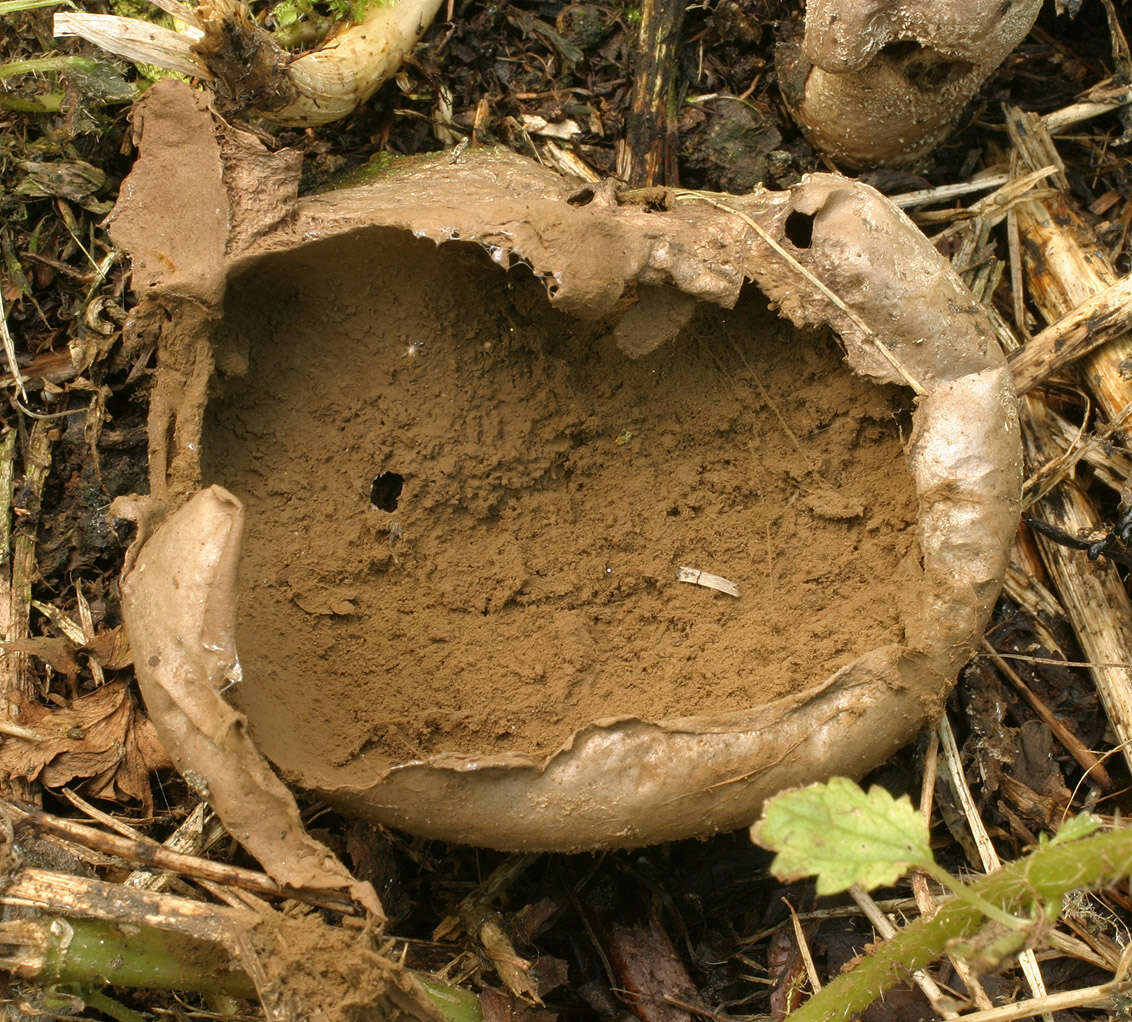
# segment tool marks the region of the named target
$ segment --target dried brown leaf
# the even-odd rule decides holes
[[[8,736],[0,747],[0,770],[55,789],[79,780],[87,781],[90,793],[103,798],[140,800],[148,811],[151,806],[148,776],[150,771],[172,765],[147,718],[142,714],[126,681],[109,683],[59,709],[29,702],[22,707],[18,723],[40,735],[40,741]]]

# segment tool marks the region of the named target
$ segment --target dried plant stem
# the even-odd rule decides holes
[[[1112,112],[1122,106],[1132,104],[1132,86],[1124,85],[1110,88],[1106,90],[1094,90],[1106,92],[1103,98],[1089,99],[1073,104],[1045,115],[1041,119],[1044,127],[1052,135],[1061,132],[1086,120]]]
[[[1024,394],[1062,367],[1132,330],[1132,276],[1126,276],[1098,291],[1034,337],[1009,360],[1018,394]]]
[[[1001,174],[984,174],[969,181],[913,191],[890,196],[890,201],[899,208],[907,210],[918,206],[949,201],[968,194],[996,189],[1008,182],[1008,175]]]
[[[12,481],[16,431],[11,432],[0,449],[3,465],[0,471],[0,512],[7,523],[10,510],[12,515],[10,573],[0,569],[0,576],[7,584],[7,592],[0,592],[4,607],[1,611],[4,641],[28,638],[32,580],[36,575],[36,538],[43,487],[51,461],[51,434],[48,422],[36,420],[28,434],[24,452],[24,474],[20,492],[23,506],[12,505]],[[9,650],[1,659],[0,684],[3,688],[4,702],[0,717],[19,728],[20,704],[34,692],[28,654]],[[10,778],[2,788],[3,793],[14,798],[26,799],[30,796],[27,782]],[[4,558],[9,553],[5,545]]]
[[[986,873],[991,874],[1001,869],[1001,861],[992,843],[979,814],[964,775],[955,738],[948,718],[945,713],[938,726],[941,750],[951,785],[962,807]],[[1034,997],[1045,997],[1046,989],[1036,957],[1032,949],[1027,948],[1019,954],[1019,963]],[[1053,1022],[1050,1015],[1047,1022]]]
[[[1132,603],[1118,575],[1108,565],[1090,561],[1084,552],[1075,552],[1040,535],[1036,541],[1083,650],[1092,664],[1091,673],[1126,760],[1132,765],[1132,669],[1120,665],[1132,663]],[[1061,193],[1052,199],[1023,201],[1015,207],[1027,257],[1024,268],[1030,298],[1049,322],[1059,320],[1118,282],[1118,276],[1105,253],[1066,198]],[[1084,356],[1080,363],[1088,387],[1111,423],[1121,422],[1132,399],[1132,382],[1125,380],[1122,367],[1132,356],[1132,333],[1126,333]],[[1086,494],[1069,480],[1032,506],[1036,516],[1072,535],[1088,534],[1100,526],[1100,516]],[[1051,438],[1059,432],[1043,402],[1027,395],[1020,404],[1025,454],[1030,465],[1046,464],[1061,454]],[[1060,158],[1038,117],[1011,109],[1006,123],[1022,165],[1060,163]],[[1054,179],[1065,186],[1063,170]]]
[[[207,803],[199,802],[178,828],[163,844],[172,851],[189,855],[199,855],[206,850],[209,845],[204,838],[205,823],[212,815]],[[159,891],[166,887],[171,876],[170,872],[137,869],[127,877],[123,884],[137,889]],[[225,834],[218,825],[215,829],[216,841]]]
[[[618,149],[618,176],[633,188],[661,185],[678,186],[677,157],[678,144],[677,123],[678,108],[676,84],[677,54],[686,4],[681,0],[644,0],[640,5],[640,22],[637,41],[632,53],[633,89],[630,108],[627,113],[625,136]]]
[[[1132,983],[1126,982],[1113,982],[1044,996],[972,1013],[963,1016],[964,1022],[1011,1022],[1040,1015],[1051,1018],[1053,1012],[1083,1007],[1111,1007],[1116,996],[1132,989]]]
[[[1035,538],[1057,592],[1089,662],[1092,675],[1127,762],[1132,763],[1132,668],[1117,665],[1132,664],[1132,604],[1118,574],[1107,564],[1090,561],[1085,551],[1073,550],[1039,534]],[[1069,480],[1031,507],[1033,515],[1073,536],[1089,533],[1095,529],[1101,517],[1085,493]],[[1022,399],[1023,442],[1029,463],[1039,463],[1057,453],[1049,448],[1049,429],[1044,420],[1046,404],[1028,396]]]
[[[1,807],[17,828],[28,828],[40,833],[54,835],[108,855],[238,887],[271,896],[291,898],[346,914],[356,914],[359,908],[349,899],[320,891],[283,887],[264,874],[253,870],[183,854],[139,836],[132,838],[109,833],[51,815],[34,808],[8,804]]]
[[[1027,199],[1016,206],[1020,232],[1025,241],[1027,258],[1024,263],[1029,298],[1052,324],[1097,300],[1097,296],[1118,284],[1120,277],[1103,248],[1063,192],[1043,200]],[[1081,368],[1092,393],[1111,422],[1132,402],[1132,381],[1126,380],[1121,368],[1132,356],[1132,332],[1123,332],[1081,358]],[[1051,158],[1061,163],[1039,117],[1016,110],[1008,111],[1007,127],[1024,164],[1048,163]],[[1109,295],[1121,294],[1119,287]]]

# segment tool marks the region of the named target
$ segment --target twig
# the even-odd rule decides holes
[[[1126,86],[1113,92],[1110,99],[1092,101],[1088,100],[1072,104],[1059,110],[1050,112],[1041,118],[1042,124],[1051,135],[1058,134],[1073,126],[1086,120],[1112,112],[1122,106],[1132,104],[1132,86]]]
[[[966,182],[946,185],[889,196],[889,200],[900,209],[909,209],[918,206],[948,201],[969,194],[998,188],[1010,180],[1006,174],[991,174]]]
[[[678,185],[677,156],[677,95],[676,90],[677,52],[686,6],[685,0],[644,0],[640,5],[640,29],[632,52],[633,88],[630,108],[626,116],[626,132],[618,152],[618,175],[632,187],[646,187],[661,183],[671,186]]]
[[[1111,1007],[1116,996],[1132,989],[1132,982],[1111,982],[1101,985],[1046,995],[1004,1006],[976,1012],[962,1016],[964,1022],[1008,1022],[1040,1015],[1052,1020],[1052,1012],[1081,1007]]]
[[[19,369],[13,340],[10,333],[7,322],[7,315],[2,294],[0,294],[0,338],[9,370],[23,400],[27,402],[27,395],[24,385],[24,379]]]
[[[163,844],[170,850],[190,855],[199,855],[213,845],[225,834],[218,824],[214,829],[214,837],[212,841],[206,841],[204,837],[205,822],[212,816],[210,808],[206,802],[198,802],[192,811],[177,829]],[[164,889],[169,882],[171,874],[165,871],[159,872],[143,869],[137,869],[124,880],[124,885],[138,889],[159,891]]]
[[[980,856],[984,871],[988,874],[996,872],[1001,866],[1001,862],[982,821],[964,776],[957,745],[948,717],[945,713],[937,726],[947,772],[953,789],[962,807]],[[1019,964],[1035,997],[1044,997],[1047,991],[1033,950],[1027,948],[1019,954]],[[1052,1022],[1052,1017],[1044,1012],[1047,1022]]]
[[[38,832],[54,835],[106,854],[113,855],[125,860],[247,889],[265,895],[290,898],[349,915],[358,914],[358,908],[351,900],[323,892],[281,886],[264,873],[176,852],[146,838],[125,838],[53,816],[35,808],[8,803],[0,805],[18,827],[30,827]]]

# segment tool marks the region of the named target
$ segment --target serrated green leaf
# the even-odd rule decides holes
[[[1100,817],[1090,813],[1082,813],[1066,820],[1050,840],[1051,845],[1077,840],[1088,836],[1101,828],[1103,822]]]
[[[782,880],[817,874],[817,894],[833,894],[858,884],[867,889],[893,883],[912,867],[933,864],[927,826],[906,795],[896,800],[885,790],[874,785],[867,794],[854,782],[845,778],[834,778],[827,782],[785,792],[766,802],[762,819],[753,827],[752,836],[757,843],[777,853],[770,870]]]

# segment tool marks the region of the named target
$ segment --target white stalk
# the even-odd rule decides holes
[[[61,13],[55,16],[55,35],[77,35],[119,56],[225,84],[232,95],[248,94],[247,61],[234,53],[246,54],[249,39],[258,49],[261,67],[269,69],[254,82],[256,100],[249,104],[254,113],[276,123],[292,126],[320,125],[345,116],[370,97],[398,68],[434,18],[442,0],[374,0],[361,21],[342,30],[317,49],[294,59],[277,45],[269,34],[253,26],[242,0],[207,0],[188,12],[191,23],[177,33],[140,20],[93,14]],[[234,51],[226,42],[238,32],[242,33],[240,49]],[[226,67],[232,68],[232,81],[227,81]],[[157,3],[167,10],[171,0]]]

